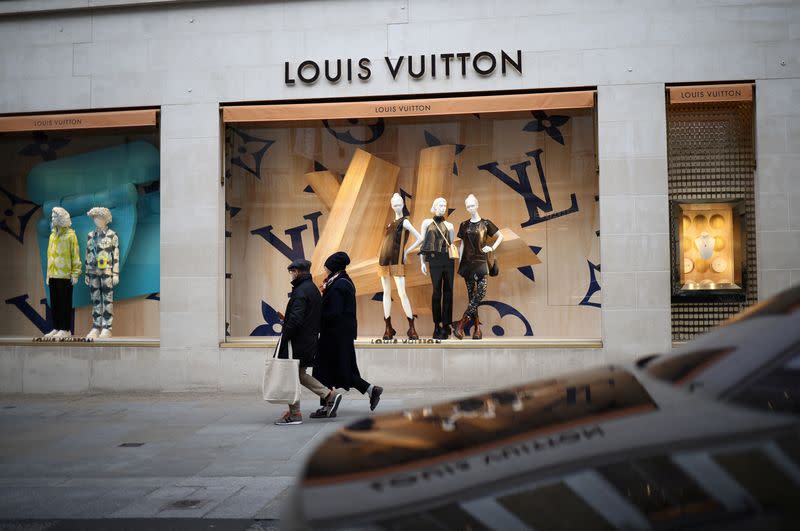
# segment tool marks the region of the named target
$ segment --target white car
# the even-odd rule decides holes
[[[662,356],[650,356],[628,365],[606,366],[434,406],[366,418],[340,429],[323,442],[308,460],[283,522],[286,529],[438,530],[443,529],[479,530],[712,529],[800,529],[800,306],[800,288],[794,288],[752,308],[714,330]]]

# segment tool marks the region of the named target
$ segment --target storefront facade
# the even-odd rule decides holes
[[[0,184],[4,211],[0,247],[8,262],[1,285],[0,392],[168,391],[193,390],[257,391],[265,354],[276,340],[289,286],[286,265],[296,257],[312,260],[317,283],[325,277],[320,265],[332,251],[346,250],[359,296],[359,360],[370,380],[389,386],[467,388],[528,380],[557,372],[664,351],[753,302],[800,281],[799,185],[800,63],[799,7],[788,1],[766,7],[739,2],[664,7],[659,2],[460,2],[455,7],[415,1],[210,2],[65,2],[57,6],[13,1],[0,6]],[[394,193],[402,200],[402,214],[416,231],[402,231],[409,247],[442,196],[455,234],[470,218],[465,201],[472,194],[503,237],[495,252],[499,275],[490,277],[478,308],[484,339],[434,340],[431,270],[423,273],[417,249],[408,254],[401,278],[396,269],[383,281],[379,255]],[[91,228],[85,210],[109,203],[123,263],[115,290],[114,338],[87,342],[32,342],[52,325],[45,279],[49,211],[57,204],[69,210],[79,242]],[[82,278],[73,295],[75,336],[84,337],[92,327],[91,295]],[[457,261],[453,270],[452,318],[459,319],[470,301]],[[407,339],[408,314],[415,318],[420,340]],[[387,311],[399,333],[383,340]]]

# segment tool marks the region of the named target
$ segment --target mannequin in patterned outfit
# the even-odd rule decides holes
[[[46,281],[50,291],[50,300],[54,329],[44,337],[62,338],[71,337],[72,288],[77,282],[81,272],[81,263],[77,238],[74,231],[71,227],[71,218],[68,212],[60,207],[53,207],[51,217],[51,232],[48,243]]]
[[[419,337],[415,329],[414,317],[409,299],[406,292],[405,273],[405,261],[408,253],[417,247],[422,243],[422,237],[403,213],[404,203],[401,194],[395,193],[390,200],[391,207],[395,214],[395,218],[393,222],[387,225],[379,253],[379,274],[383,290],[383,303],[385,327],[384,340],[392,339],[396,333],[391,324],[391,279],[394,279],[400,301],[408,320],[409,326],[407,333],[409,339],[418,339]],[[404,250],[408,231],[417,239],[409,248]]]
[[[113,288],[119,283],[119,240],[115,232],[108,227],[112,220],[112,216],[108,208],[102,207],[94,207],[87,214],[94,221],[96,229],[88,234],[86,252],[86,271],[85,280],[90,292],[91,301],[93,306],[92,310],[93,326],[86,338],[108,338],[112,337],[113,313]]]
[[[496,250],[503,240],[503,236],[494,223],[487,219],[482,219],[478,213],[479,202],[474,195],[470,194],[465,201],[466,209],[471,218],[461,223],[457,236],[461,238],[459,274],[465,279],[469,299],[467,308],[458,323],[454,334],[459,340],[464,337],[464,328],[472,321],[474,325],[473,339],[482,339],[482,333],[479,328],[478,307],[486,294],[489,271],[487,254]],[[488,244],[489,238],[495,236],[493,245]]]

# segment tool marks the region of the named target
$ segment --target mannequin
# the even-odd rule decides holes
[[[115,232],[108,227],[112,220],[112,216],[108,208],[102,207],[94,207],[87,214],[94,221],[96,229],[88,233],[86,252],[86,270],[85,281],[89,289],[93,307],[92,312],[93,326],[86,338],[112,338],[113,312],[113,288],[119,283],[119,240]]]
[[[703,231],[695,240],[695,244],[701,256],[705,260],[709,260],[714,253],[715,243],[715,239],[708,234],[710,233]]]
[[[473,339],[482,339],[482,333],[479,327],[480,323],[477,310],[478,306],[485,296],[487,287],[487,278],[489,274],[487,253],[495,251],[503,240],[503,236],[494,223],[487,219],[482,219],[478,212],[479,203],[475,195],[471,194],[465,200],[466,211],[470,214],[470,219],[461,223],[457,237],[461,238],[459,274],[465,279],[469,300],[468,306],[457,325],[454,335],[459,339],[464,339],[464,330],[470,321],[474,321]],[[496,234],[496,239],[492,245],[488,245],[488,239]]]
[[[61,207],[54,207],[51,216],[51,232],[48,243],[46,281],[50,290],[51,312],[55,328],[44,336],[59,339],[71,336],[72,291],[81,273],[81,263],[77,238],[73,229],[69,213]]]
[[[430,211],[435,217],[423,220],[421,227],[421,233],[424,237],[420,255],[421,269],[423,274],[427,275],[430,267],[431,280],[433,288],[432,301],[432,310],[434,325],[433,339],[448,339],[451,333],[454,268],[455,260],[449,257],[448,248],[455,238],[455,232],[453,224],[444,219],[447,212],[447,201],[441,197],[434,200]]]
[[[379,254],[379,273],[383,290],[383,305],[385,325],[384,340],[392,339],[396,333],[391,324],[391,278],[393,278],[396,285],[399,298],[409,324],[407,334],[409,339],[418,339],[419,337],[415,329],[414,317],[409,299],[406,290],[405,273],[404,266],[408,253],[420,245],[423,239],[403,213],[404,203],[401,195],[396,193],[391,198],[390,205],[395,214],[395,220],[386,227]],[[404,251],[407,236],[406,232],[415,236],[416,240],[409,248]]]

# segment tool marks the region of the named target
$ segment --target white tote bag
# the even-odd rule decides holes
[[[300,397],[299,366],[299,360],[293,358],[293,351],[291,341],[288,342],[288,359],[278,358],[282,340],[282,336],[272,355],[266,358],[262,389],[263,399],[271,403],[288,404],[297,402]]]

